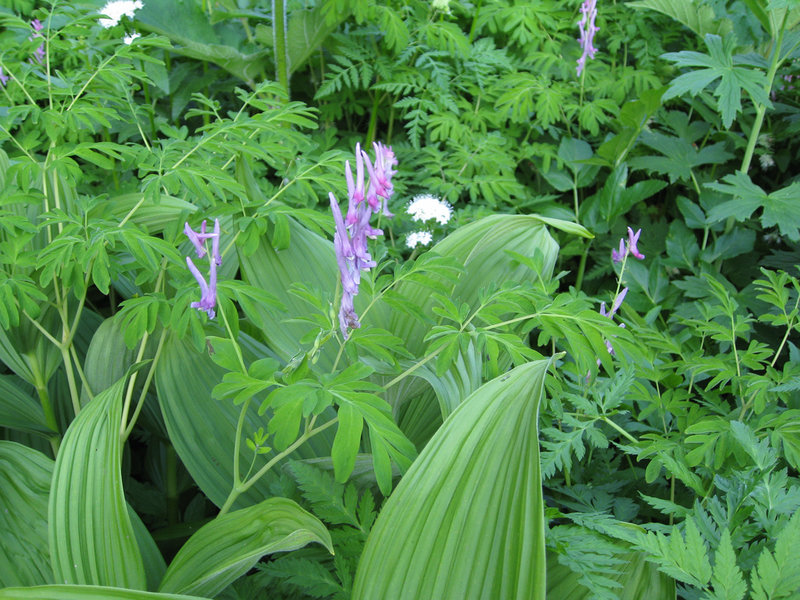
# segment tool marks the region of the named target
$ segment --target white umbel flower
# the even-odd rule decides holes
[[[127,45],[129,45],[136,39],[142,36],[141,35],[140,33],[136,32],[129,35],[127,35],[123,38],[123,42]]]
[[[443,225],[447,223],[452,216],[452,208],[449,203],[431,195],[423,194],[414,197],[407,209],[408,214],[416,221],[426,222],[435,219],[439,224]]]
[[[106,16],[98,21],[103,28],[109,28],[118,24],[124,15],[132,19],[136,10],[143,8],[143,3],[139,0],[113,0],[106,3],[104,7],[99,12]]]
[[[416,231],[418,232],[413,232],[408,235],[406,241],[408,247],[412,249],[416,248],[419,245],[427,245],[431,243],[432,239],[432,233],[425,231]]]
[[[768,169],[774,166],[775,164],[774,160],[772,156],[768,154],[759,154],[759,159],[762,169]]]

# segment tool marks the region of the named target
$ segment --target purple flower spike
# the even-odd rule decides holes
[[[640,260],[644,259],[646,257],[638,249],[637,244],[641,233],[641,229],[640,229],[634,233],[631,227],[627,227],[628,235],[628,251],[636,258]]]
[[[216,316],[214,309],[216,302],[216,264],[214,260],[210,261],[211,265],[208,285],[204,278],[192,261],[190,257],[186,257],[187,265],[201,289],[201,300],[198,302],[192,302],[191,307],[206,312],[209,318],[212,319]]]
[[[580,76],[586,64],[587,59],[593,59],[597,50],[593,44],[594,36],[599,29],[595,26],[595,22],[597,14],[596,5],[596,0],[585,0],[582,5],[580,11],[583,15],[578,24],[580,33],[579,42],[583,53],[577,62],[577,75]]]
[[[2,67],[0,67],[0,84],[2,84],[2,86],[5,86],[10,78],[10,77],[4,74]]]
[[[31,23],[31,26],[34,30],[37,33],[43,29],[43,25],[41,23],[38,19],[34,19]]]
[[[203,221],[199,232],[192,230],[188,223],[185,224],[184,232],[195,247],[198,258],[203,258],[206,254],[205,241],[210,238],[212,242],[212,249],[209,258],[210,269],[209,274],[209,282],[207,283],[189,256],[186,259],[187,265],[200,287],[201,301],[191,303],[191,307],[206,312],[210,319],[214,319],[217,293],[217,266],[221,266],[222,260],[219,250],[220,236],[220,227],[219,220],[215,219],[213,233],[206,233],[206,220]]]
[[[361,274],[377,265],[369,253],[367,240],[382,235],[382,231],[371,226],[370,221],[372,214],[381,208],[380,196],[387,201],[392,193],[391,178],[394,173],[390,167],[397,162],[391,149],[380,144],[375,144],[376,156],[374,164],[357,143],[356,148],[356,175],[354,179],[349,160],[345,164],[345,176],[348,192],[348,211],[344,219],[335,195],[330,192],[329,197],[335,225],[334,246],[343,290],[340,304],[339,317],[340,328],[345,341],[349,336],[350,330],[360,327],[360,322],[354,308],[354,297],[358,294]],[[368,188],[365,186],[364,163],[370,179]],[[384,203],[384,214],[390,215]]]

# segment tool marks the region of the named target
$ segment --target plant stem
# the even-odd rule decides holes
[[[286,44],[286,38],[287,20],[285,0],[272,0],[273,30],[273,45],[275,57],[275,62],[276,78],[281,86],[286,92],[287,98],[290,98],[288,67],[288,47]]]
[[[307,427],[305,432],[292,444],[283,451],[277,454],[253,476],[245,482],[241,483],[233,488],[217,516],[222,516],[228,512],[238,497],[247,490],[276,464],[281,460],[293,452],[309,439],[338,422],[338,417],[336,417],[316,428],[310,429]],[[314,421],[312,420],[308,427],[313,426]]]

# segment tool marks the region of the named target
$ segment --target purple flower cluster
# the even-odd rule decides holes
[[[624,262],[629,254],[640,260],[646,257],[638,250],[638,241],[641,234],[641,229],[634,232],[631,227],[627,227],[628,239],[620,239],[618,250],[612,250],[612,259],[614,263]],[[600,314],[605,317],[612,319],[621,306],[628,292],[628,287],[624,287],[616,295],[612,303],[611,309],[607,312],[605,302],[601,303]],[[609,353],[614,356],[614,348],[608,340],[604,340]],[[624,322],[618,325],[623,328],[625,327]],[[597,362],[599,367],[601,361],[598,358]]]
[[[383,233],[380,229],[373,228],[370,224],[371,215],[380,211],[387,217],[393,216],[388,210],[388,202],[394,191],[391,178],[397,173],[392,168],[398,162],[391,148],[374,142],[375,157],[374,164],[357,143],[355,152],[356,166],[355,180],[348,160],[345,164],[345,175],[348,191],[348,209],[344,219],[337,200],[331,191],[329,197],[335,224],[334,247],[341,278],[342,292],[339,314],[340,327],[345,340],[349,337],[349,330],[361,327],[355,311],[353,301],[359,290],[361,271],[367,271],[376,265],[368,250],[367,239],[374,239]],[[369,185],[365,188],[364,165],[369,175]]]
[[[4,86],[6,85],[9,79],[9,76],[5,75],[3,70],[1,66],[0,69],[0,83],[3,87]]]
[[[631,227],[627,227],[628,237],[627,244],[623,237],[620,239],[619,246],[619,250],[612,250],[612,259],[614,263],[621,263],[627,256],[629,254],[640,260],[644,259],[645,257],[638,249],[638,240],[642,231],[640,229],[634,233]]]
[[[593,44],[594,37],[598,29],[595,24],[597,14],[596,5],[597,0],[585,0],[582,5],[580,11],[583,15],[578,24],[580,33],[579,41],[582,51],[582,55],[577,61],[577,75],[580,76],[586,64],[588,58],[593,59],[597,50]]]
[[[212,249],[209,257],[210,269],[208,284],[194,264],[190,256],[186,258],[187,265],[200,287],[201,293],[201,301],[191,303],[191,307],[206,312],[209,318],[213,319],[215,315],[217,276],[216,268],[221,265],[222,260],[219,251],[220,229],[219,219],[215,219],[213,233],[206,233],[206,220],[203,221],[199,232],[192,230],[188,223],[185,224],[184,232],[195,247],[198,258],[203,258],[207,253],[205,243],[207,239],[212,239]]]

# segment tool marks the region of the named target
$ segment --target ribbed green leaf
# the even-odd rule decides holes
[[[676,581],[658,570],[656,566],[646,561],[644,555],[638,552],[631,552],[630,554],[621,556],[622,563],[616,566],[616,573],[605,575],[610,579],[619,583],[621,587],[615,590],[617,600],[676,600]],[[592,600],[598,596],[590,589],[578,583],[578,576],[566,566],[559,564],[557,556],[548,554],[547,561],[547,597],[559,600]]]
[[[120,379],[116,384],[99,394],[85,407],[68,428],[56,461],[51,487],[49,510],[49,534],[51,561],[56,581],[72,584],[105,585],[138,589],[146,589],[144,568],[125,500],[121,476],[121,452],[120,427],[124,379]]]
[[[289,218],[290,243],[288,247],[276,252],[266,238],[262,239],[256,251],[250,257],[240,253],[243,280],[270,292],[286,307],[285,312],[263,307],[254,321],[262,323],[260,329],[267,343],[283,360],[288,361],[304,348],[299,340],[311,330],[311,325],[288,320],[306,316],[311,308],[308,303],[287,291],[293,283],[303,283],[313,290],[319,290],[323,297],[328,296],[332,302],[338,274],[333,243],[308,230]],[[330,371],[337,350],[333,344],[327,344],[317,363],[320,369]]]
[[[27,586],[43,584],[54,581],[50,565],[47,531],[47,509],[53,461],[34,449],[9,441],[0,441],[0,586]]]
[[[52,429],[47,426],[41,405],[27,392],[23,389],[24,385],[20,379],[12,375],[0,375],[0,427],[6,427],[34,433],[53,433]]]
[[[0,600],[85,600],[89,599],[110,600],[208,600],[202,597],[182,595],[139,591],[112,587],[81,585],[47,585],[35,587],[0,589]]]
[[[170,439],[184,464],[195,481],[212,502],[222,507],[231,490],[233,482],[233,456],[236,426],[242,408],[228,399],[219,401],[212,399],[211,390],[220,382],[226,371],[214,363],[206,352],[198,352],[187,344],[175,338],[168,338],[164,345],[155,376],[159,401]],[[295,459],[329,454],[334,432],[327,431],[316,436],[292,454]],[[237,499],[235,507],[242,507],[254,504],[270,496],[269,485],[274,475],[269,473]],[[245,418],[244,435],[250,435],[260,427],[266,427],[267,417],[258,416],[258,402],[253,402]],[[250,338],[243,346],[245,361],[254,358],[257,351],[262,359],[265,353],[256,349],[260,346]],[[242,442],[240,448],[240,465],[250,465],[253,452]],[[255,468],[268,461],[275,453],[259,455]]]
[[[113,217],[120,220],[130,215],[129,222],[134,223],[152,235],[163,232],[166,225],[171,224],[182,215],[186,216],[197,211],[197,206],[185,200],[170,195],[162,195],[157,205],[148,198],[144,198],[141,192],[120,195],[109,199],[109,204]]]
[[[367,541],[355,578],[353,600],[417,600],[423,598],[449,599],[536,600],[545,598],[544,521],[538,446],[537,417],[548,360],[524,364],[482,386],[453,412],[415,461],[381,511]]]
[[[637,0],[626,5],[633,8],[645,8],[657,11],[668,16],[684,25],[702,38],[708,33],[723,35],[732,31],[732,25],[730,19],[719,19],[715,17],[712,7],[697,0]]]
[[[544,223],[534,215],[517,215],[499,214],[487,217],[458,229],[433,247],[432,251],[441,255],[457,259],[465,269],[452,291],[451,299],[457,304],[465,302],[471,306],[476,304],[481,290],[492,284],[498,285],[511,281],[535,281],[540,277],[547,280],[551,277],[558,251],[558,245],[549,233]],[[408,350],[417,356],[422,350],[428,327],[404,313],[393,311],[391,320],[387,328],[393,334],[406,340]],[[434,302],[428,289],[414,282],[404,282],[398,286],[398,292],[430,316]],[[528,257],[541,256],[541,272],[535,273],[527,266],[519,263],[508,251]]]
[[[314,542],[320,543],[333,553],[330,535],[324,525],[316,518],[291,500],[284,498],[272,498],[253,506],[218,517],[198,530],[184,545],[170,564],[161,586],[160,591],[214,596],[254,566],[263,555],[272,553],[293,550]]]
[[[20,377],[32,385],[42,385],[47,383],[61,363],[61,358],[58,349],[48,340],[27,320],[22,320],[18,327],[0,328],[0,360]],[[50,310],[38,319],[43,326],[51,331],[55,329],[58,318],[55,310]]]

